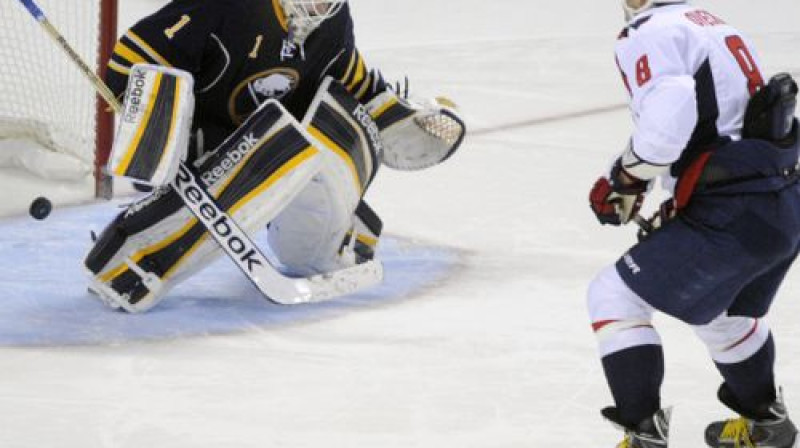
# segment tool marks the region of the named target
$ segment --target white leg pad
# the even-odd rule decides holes
[[[354,224],[354,213],[359,201],[360,193],[348,167],[342,159],[331,152],[322,151],[324,163],[321,173],[315,176],[295,200],[284,209],[271,223],[268,236],[270,247],[289,275],[306,276],[338,270],[355,264],[355,259],[350,250],[340,251],[340,247],[348,231],[352,231]]]

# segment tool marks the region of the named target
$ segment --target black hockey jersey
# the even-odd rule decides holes
[[[328,75],[340,81],[363,103],[387,88],[379,73],[369,70],[355,46],[352,19],[347,5],[310,35],[302,46],[293,44],[288,37],[288,24],[279,0],[174,0],[160,10],[138,22],[121,37],[108,64],[107,81],[117,96],[124,93],[130,68],[134,63],[152,63],[186,70],[194,76],[196,101],[193,131],[203,130],[201,140],[195,145],[206,151],[215,147],[230,134],[263,102],[272,98],[279,100],[298,120],[302,118],[323,78]]]

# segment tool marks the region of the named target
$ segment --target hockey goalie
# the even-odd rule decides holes
[[[466,132],[462,121],[450,104],[432,101],[428,104],[414,103],[388,88],[363,105],[341,83],[329,77],[322,82],[301,122],[273,98],[264,102],[219,146],[193,161],[186,153],[193,144],[194,80],[190,73],[157,65],[138,64],[131,68],[117,135],[107,171],[154,187],[154,191],[119,214],[96,240],[85,261],[90,278],[90,289],[109,306],[132,312],[143,312],[155,306],[173,286],[226,253],[268,298],[279,303],[307,303],[361,290],[381,282],[383,270],[374,252],[382,230],[382,221],[362,199],[381,163],[397,169],[410,170],[426,168],[446,160],[459,146]],[[256,233],[266,231],[270,256],[266,256],[251,242]]]

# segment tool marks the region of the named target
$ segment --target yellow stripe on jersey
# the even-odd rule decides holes
[[[113,60],[109,60],[108,64],[108,68],[112,70],[125,76],[129,76],[131,71],[129,67],[123,65]]]
[[[124,36],[131,40],[134,43],[153,60],[160,65],[168,67],[173,67],[170,63],[156,51],[145,41],[137,35],[130,29]]]
[[[276,17],[284,31],[288,32],[288,20],[284,11],[280,3],[280,0],[272,0],[273,7]]]
[[[366,66],[363,58],[358,53],[358,60],[357,69],[354,77],[352,81],[347,85],[347,90],[352,93],[358,83],[363,80],[366,72]]]
[[[357,190],[359,193],[363,193],[363,189],[359,177],[357,169],[350,155],[340,146],[325,135],[317,128],[311,125],[308,128],[308,132],[327,147],[331,149],[341,158],[345,161],[353,175],[353,179]]]
[[[146,109],[142,118],[143,124],[139,125],[137,132],[130,145],[125,152],[122,160],[113,174],[120,176],[124,176],[128,169],[130,164],[140,145],[141,140],[145,130],[149,125],[150,119],[152,115],[153,109],[156,102],[154,97],[159,90],[163,77],[163,73],[157,72],[153,83],[153,87]]]
[[[122,42],[118,41],[113,49],[113,53],[131,64],[128,65],[130,66],[137,63],[145,63],[149,62],[143,56],[136,52]]]
[[[365,79],[363,80],[359,89],[354,95],[356,99],[361,100],[367,92],[369,88],[373,81],[372,78],[373,78],[372,73],[368,73]]]
[[[346,84],[346,82],[349,78],[357,60],[357,52],[353,51],[345,73],[343,77],[338,80],[342,84]]]

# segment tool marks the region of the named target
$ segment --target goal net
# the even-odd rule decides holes
[[[110,191],[100,168],[106,162],[111,140],[113,117],[97,99],[93,86],[17,0],[3,0],[0,4],[0,110],[0,166],[23,169],[50,180],[78,180],[95,177],[97,196],[109,196]],[[81,57],[91,66],[98,70],[104,66],[116,37],[116,0],[36,0],[44,13]]]

